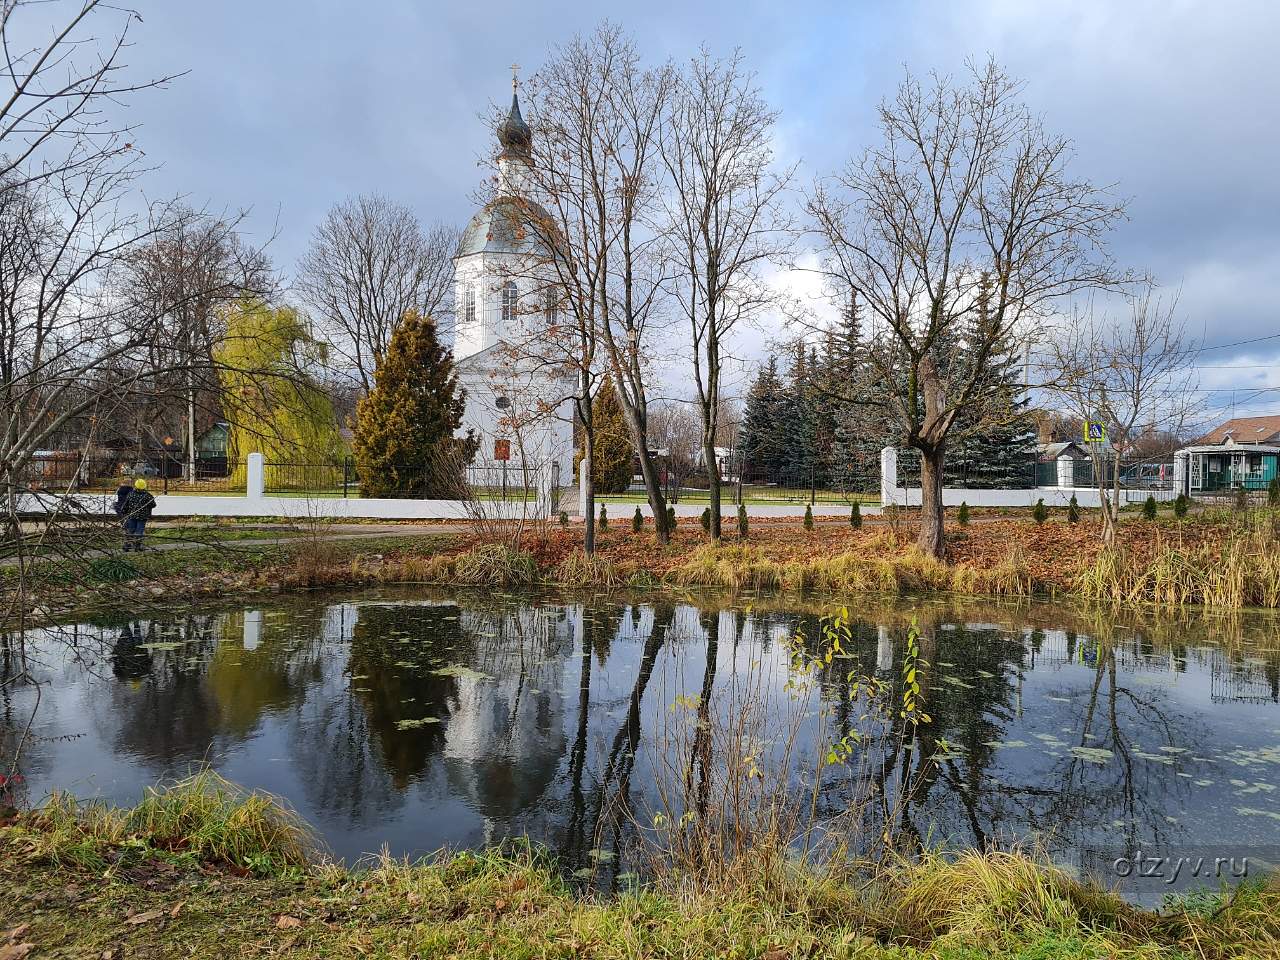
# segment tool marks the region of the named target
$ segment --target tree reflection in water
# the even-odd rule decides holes
[[[773,610],[639,597],[583,600],[407,591],[277,603],[271,607],[199,612],[167,620],[111,619],[52,630],[21,645],[0,636],[0,745],[11,751],[23,734],[38,683],[45,698],[20,760],[31,798],[57,786],[128,802],[148,783],[206,761],[243,783],[281,792],[348,858],[387,844],[400,855],[527,836],[554,849],[571,869],[625,859],[635,826],[653,812],[658,747],[675,697],[697,704],[680,787],[695,806],[705,805],[721,758],[711,731],[723,718],[718,702],[752,662],[786,663],[776,645],[800,629],[817,644],[820,611]],[[1032,838],[1085,864],[1092,850],[1245,837],[1262,844],[1280,839],[1276,820],[1237,813],[1239,808],[1265,809],[1280,763],[1280,654],[1266,624],[1243,616],[1220,622],[1085,618],[1055,607],[956,608],[937,604],[871,603],[854,612],[850,645],[796,710],[827,710],[827,740],[857,731],[863,721],[851,676],[876,676],[897,688],[906,629],[914,617],[919,631],[921,703],[933,720],[906,737],[900,728],[864,740],[857,761],[874,771],[884,810],[894,810],[902,834],[921,844],[985,845]],[[832,818],[853,801],[848,778],[835,771],[819,796],[819,816]],[[1257,787],[1247,805],[1232,792]]]

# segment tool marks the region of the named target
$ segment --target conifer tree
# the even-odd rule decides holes
[[[742,427],[741,447],[747,481],[763,478],[772,479],[777,475],[785,455],[782,415],[785,401],[776,359],[771,357],[760,370],[748,393]]]
[[[962,479],[965,486],[986,489],[1024,488],[1033,484],[1035,429],[1022,379],[1018,346],[1007,337],[1001,338],[984,357],[973,353],[974,344],[991,342],[989,330],[994,321],[990,309],[992,294],[990,275],[984,272],[980,277],[977,308],[966,343],[949,347],[957,361],[977,370],[979,387],[977,393],[982,399],[961,411],[952,433],[953,439],[948,453],[947,472],[957,483]]]
[[[473,434],[457,437],[463,421],[465,391],[459,387],[451,351],[440,343],[434,320],[411,310],[402,317],[374,374],[373,388],[357,403],[353,450],[363,495],[373,497],[456,498],[465,491],[465,469],[474,457],[479,443]]]
[[[621,494],[629,488],[634,475],[634,459],[629,430],[622,407],[611,378],[605,377],[591,402],[594,435],[592,471],[596,494]],[[580,454],[575,462],[575,476],[577,472],[577,460],[581,459]]]

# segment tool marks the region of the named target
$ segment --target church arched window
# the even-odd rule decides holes
[[[501,318],[504,324],[512,323],[516,316],[518,300],[518,288],[515,280],[509,280],[502,286],[501,297]]]
[[[474,325],[476,320],[476,299],[475,290],[473,286],[469,284],[464,288],[463,303],[463,309],[464,323],[468,325]]]
[[[547,326],[553,326],[557,324],[558,320],[558,306],[556,294],[553,288],[549,288],[545,291],[544,298],[544,318]]]

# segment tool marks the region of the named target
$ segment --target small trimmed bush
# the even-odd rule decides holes
[[[569,522],[569,517],[566,511],[559,511],[559,523],[562,529],[567,529]]]
[[[635,534],[641,532],[643,525],[643,516],[640,507],[637,506],[632,518],[632,530]]]
[[[700,524],[704,533],[710,534],[711,528],[711,512],[709,507],[705,507],[700,517]]]
[[[969,524],[970,517],[968,503],[963,500],[958,510],[957,519],[960,526],[965,527]]]
[[[598,526],[601,531],[606,530],[608,526],[608,517],[606,507],[603,503],[600,508]]]
[[[1045,504],[1043,498],[1039,498],[1033,508],[1032,514],[1034,522],[1038,525],[1043,524],[1048,518],[1049,514],[1048,509]]]
[[[1075,524],[1080,521],[1080,508],[1076,497],[1073,493],[1068,505],[1067,516],[1068,523]]]
[[[812,531],[814,528],[814,520],[811,505],[806,505],[806,510],[804,516],[803,524],[806,531]]]
[[[667,528],[669,533],[674,533],[677,527],[677,523],[675,510],[673,506],[667,506]]]
[[[862,519],[859,502],[855,501],[852,506],[849,520],[850,526],[853,530],[859,530],[862,526]]]
[[[1158,507],[1155,499],[1153,495],[1149,494],[1144,503],[1142,509],[1142,515],[1145,520],[1155,520],[1157,516]]]
[[[1189,499],[1185,493],[1180,493],[1174,502],[1173,509],[1174,514],[1177,519],[1182,519],[1186,517],[1189,507]]]
[[[744,505],[739,504],[737,512],[738,537],[743,540],[748,539],[749,527],[747,512]]]

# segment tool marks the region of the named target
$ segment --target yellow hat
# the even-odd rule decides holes
[[[145,490],[147,486],[146,479],[140,477],[135,479],[133,484],[135,488],[141,490]]]

